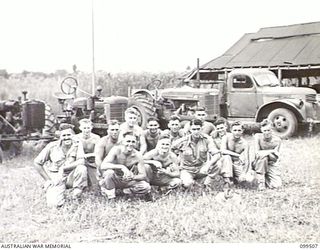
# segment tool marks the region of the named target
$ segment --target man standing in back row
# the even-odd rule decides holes
[[[82,132],[76,135],[75,134],[75,138],[81,141],[82,143],[85,155],[85,164],[87,168],[88,176],[88,187],[94,189],[92,190],[97,190],[98,186],[97,175],[97,170],[95,162],[95,157],[94,153],[95,147],[98,142],[100,138],[100,136],[96,134],[92,133],[93,125],[91,120],[86,118],[80,120],[79,123],[80,124],[79,128]]]

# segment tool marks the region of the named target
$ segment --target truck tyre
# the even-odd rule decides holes
[[[0,164],[4,163],[3,162],[3,161],[4,156],[3,151],[0,143]]]
[[[298,122],[296,117],[293,112],[285,108],[279,108],[274,110],[268,115],[268,119],[272,121],[274,126],[274,133],[278,136],[282,138],[287,138],[291,137],[296,133],[298,126]]]
[[[139,114],[138,121],[139,126],[143,127],[141,128],[146,128],[147,122],[147,120],[151,117],[156,117],[156,109],[154,106],[153,102],[147,98],[139,95],[140,96],[132,97],[134,98],[129,98],[128,105],[128,107],[132,107],[136,109],[137,110]]]

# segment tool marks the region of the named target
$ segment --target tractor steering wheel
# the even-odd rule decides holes
[[[150,83],[148,84],[146,88],[149,90],[159,89],[162,83],[160,80],[156,79],[157,80],[154,80]]]
[[[78,82],[76,78],[72,77],[67,77],[65,78],[64,78],[60,85],[61,89],[61,90],[64,94],[71,95],[69,94],[74,94],[78,86]]]

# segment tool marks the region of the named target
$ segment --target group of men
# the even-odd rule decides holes
[[[60,124],[60,139],[48,144],[34,160],[35,168],[45,180],[45,188],[48,205],[61,206],[65,200],[65,190],[71,188],[73,198],[80,198],[83,191],[88,188],[97,190],[109,200],[114,200],[119,189],[128,196],[137,195],[148,201],[153,199],[151,186],[155,186],[167,193],[179,187],[190,190],[197,183],[208,190],[216,180],[216,176],[222,176],[225,191],[236,185],[248,180],[246,177],[248,172],[255,170],[259,190],[263,190],[265,187],[274,188],[281,186],[281,173],[279,163],[280,138],[272,134],[272,123],[268,120],[264,120],[261,124],[261,132],[254,135],[255,160],[249,161],[249,145],[243,136],[244,129],[240,122],[232,123],[229,130],[227,121],[223,118],[217,119],[214,124],[206,121],[207,114],[204,108],[198,107],[194,113],[194,118],[184,124],[177,115],[173,115],[168,122],[168,129],[161,131],[157,118],[149,118],[146,131],[138,125],[138,114],[136,109],[128,108],[125,113],[125,122],[121,124],[115,120],[109,121],[107,135],[101,138],[92,132],[92,122],[88,119],[79,120],[81,133],[75,135],[71,124]]]

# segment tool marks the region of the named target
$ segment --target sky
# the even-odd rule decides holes
[[[18,73],[24,70],[32,71],[53,72],[59,69],[65,69],[71,72],[74,63],[80,71],[91,72],[92,68],[92,1],[94,13],[94,45],[95,70],[102,70],[113,73],[120,72],[147,72],[185,71],[188,66],[192,68],[196,67],[197,57],[203,64],[221,55],[246,33],[258,32],[259,28],[320,21],[320,0],[270,0],[266,1],[248,0],[117,0],[0,0],[0,69],[5,69],[10,73]]]

